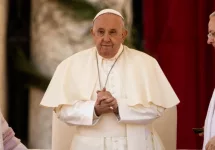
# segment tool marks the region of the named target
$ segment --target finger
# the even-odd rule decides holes
[[[101,98],[101,97],[105,96],[109,96],[106,94],[106,92],[101,91],[97,93],[97,97]]]
[[[95,103],[95,105],[100,105],[100,101],[97,99]]]
[[[115,109],[115,106],[113,105],[108,104],[103,102],[101,105],[103,107],[113,110]]]
[[[100,99],[102,100],[98,99],[101,101],[101,104],[111,105],[111,102],[107,102],[106,100],[108,99]]]
[[[101,105],[106,105],[109,104],[105,102],[105,100],[102,100],[101,103]]]
[[[114,102],[110,103],[107,105],[111,108],[110,109],[114,110],[112,109],[116,109],[117,105],[115,102],[113,103]]]
[[[98,90],[96,92],[97,94],[102,91]]]
[[[102,108],[104,107],[99,107],[100,111],[103,113],[110,113],[114,111],[108,107]]]
[[[113,105],[109,105],[109,108],[112,110],[114,110],[114,106]]]
[[[111,93],[109,91],[105,91],[104,94],[105,96],[109,97],[113,97]]]
[[[104,113],[109,113],[113,112],[113,109],[108,108],[106,109],[105,109]]]
[[[108,91],[106,91],[107,94],[112,96],[112,94]]]
[[[104,99],[101,99],[97,98],[96,103],[96,105],[101,105],[102,101],[104,101]]]
[[[100,104],[101,108],[105,109],[110,107],[110,105],[105,103],[102,103]]]
[[[97,93],[97,99],[101,99],[99,100],[103,99],[106,99],[107,97],[105,93],[106,92],[101,92],[103,91]]]
[[[104,96],[102,97],[98,97],[97,99],[101,102],[106,102],[104,101],[108,98]]]
[[[100,91],[97,95],[97,99],[102,99],[103,95],[102,97],[102,94],[99,93],[101,93]]]
[[[111,97],[104,99],[104,102],[107,103],[115,103],[114,100],[115,102],[115,98]]]
[[[100,98],[104,96],[105,98],[104,99],[108,98],[113,97],[110,93],[110,92],[105,91],[101,91],[97,93],[97,97],[99,97]]]
[[[116,102],[113,106],[114,109],[117,109],[118,108],[118,104]]]
[[[109,107],[111,110],[115,110],[118,106],[117,102],[115,101],[111,101],[113,102],[107,103]]]
[[[107,91],[106,90],[106,88],[101,89],[103,90],[97,90],[96,93],[103,92]]]

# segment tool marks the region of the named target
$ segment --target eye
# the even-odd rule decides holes
[[[105,31],[103,30],[98,30],[97,32],[98,36],[100,36],[104,35]]]
[[[117,33],[116,30],[112,30],[108,33],[111,35],[115,35]]]
[[[214,38],[215,36],[215,32],[211,31],[209,31],[208,36],[208,38]]]
[[[215,31],[213,30],[209,30],[208,34],[212,35],[210,36],[215,36]]]
[[[104,34],[104,31],[97,31],[101,34]]]

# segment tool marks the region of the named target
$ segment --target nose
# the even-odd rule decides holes
[[[109,42],[110,40],[110,35],[109,34],[105,34],[103,37],[103,39],[105,42]]]
[[[207,42],[208,44],[212,44],[214,40],[212,38],[208,38]]]

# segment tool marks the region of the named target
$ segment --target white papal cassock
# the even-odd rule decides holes
[[[180,102],[177,97],[155,59],[141,52],[129,48],[122,45],[114,58],[108,60],[99,56],[98,58],[100,74],[102,85],[104,85],[108,73],[115,60],[123,49],[123,52],[110,74],[106,88],[117,100],[119,109],[119,115],[117,116],[112,113],[105,114],[97,117],[94,112],[94,107],[97,96],[96,91],[100,90],[96,64],[96,54],[97,52],[95,47],[78,53],[63,61],[58,67],[46,92],[42,100],[41,104],[50,107],[54,107],[58,118],[67,124],[76,126],[76,130],[71,143],[71,150],[149,150],[161,150],[165,149],[162,143],[152,125],[153,121],[161,116],[165,109],[176,105]]]
[[[215,88],[213,92],[213,93],[208,109],[207,115],[205,120],[204,131],[204,135],[203,150],[205,150],[206,145],[209,141],[211,138],[215,136]]]

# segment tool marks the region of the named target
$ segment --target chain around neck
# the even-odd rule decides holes
[[[119,55],[114,62],[109,71],[107,75],[104,87],[102,89],[100,74],[99,66],[97,52],[96,50],[96,54],[97,66],[98,75],[99,79],[99,83],[100,89],[101,90],[104,88],[106,88],[107,83],[110,73],[115,65],[119,57],[120,57],[124,50],[124,46],[123,45],[123,49]]]

